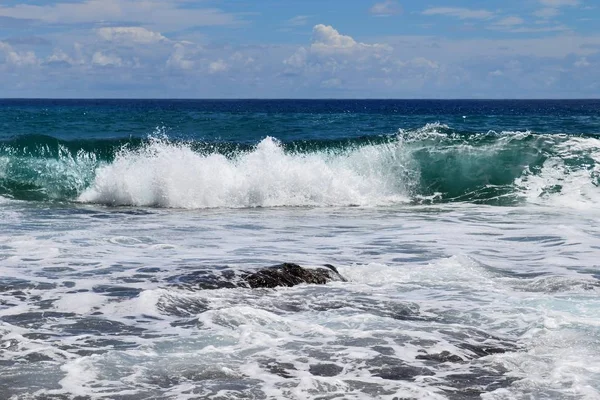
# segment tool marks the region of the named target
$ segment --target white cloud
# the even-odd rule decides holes
[[[539,0],[539,3],[544,7],[534,12],[533,15],[543,19],[549,19],[558,16],[560,12],[559,8],[563,7],[572,6],[576,6],[580,4],[580,0]]]
[[[0,6],[0,17],[7,17],[19,19],[36,20],[52,24],[79,24],[84,23],[93,24],[124,21],[142,21],[147,25],[160,28],[161,30],[178,29],[197,26],[233,25],[240,22],[236,15],[227,13],[215,8],[207,8],[185,7],[188,3],[184,1],[146,0],[84,0],[77,2],[56,2],[44,5],[18,4],[10,6]]]
[[[319,24],[313,28],[313,40],[310,49],[311,53],[318,53],[323,55],[334,54],[349,54],[359,52],[373,52],[388,51],[392,49],[387,45],[381,44],[368,44],[356,42],[352,37],[341,34],[331,26]]]
[[[55,49],[52,55],[48,56],[46,60],[47,63],[64,63],[68,64],[73,65],[76,63],[74,59],[67,54],[61,49]]]
[[[306,15],[298,15],[286,21],[286,25],[289,26],[293,27],[304,26],[308,24],[308,20],[310,17]]]
[[[209,66],[209,73],[213,74],[223,72],[227,70],[228,70],[229,66],[226,62],[221,59],[218,60],[210,63]]]
[[[422,14],[430,16],[436,15],[440,15],[453,17],[461,19],[481,19],[483,20],[492,18],[494,15],[494,13],[487,10],[477,10],[464,8],[444,7],[436,7],[424,10]]]
[[[38,60],[34,52],[30,51],[19,52],[15,50],[7,43],[0,41],[0,52],[4,53],[5,61],[8,65],[21,67],[26,66],[33,66],[38,64]]]
[[[194,66],[194,62],[186,58],[186,53],[185,46],[179,42],[174,45],[173,51],[169,57],[166,63],[167,67],[178,69],[187,70],[191,70]]]
[[[331,47],[336,48],[351,48],[357,45],[357,43],[352,37],[345,35],[340,34],[338,31],[331,26],[328,26],[321,24],[314,26],[313,33],[313,44],[319,46]]]
[[[309,56],[309,52],[303,47],[301,47],[291,56],[285,60],[284,59],[284,63],[292,67],[296,68],[300,68],[304,66],[307,62]]]
[[[554,7],[556,8],[566,6],[576,6],[580,4],[579,0],[539,0],[539,3],[547,7]]]
[[[251,56],[247,56],[240,52],[241,51],[237,51],[230,56],[230,60],[237,64],[247,66],[255,63],[257,61]]]
[[[342,34],[332,27],[325,25],[316,25],[313,29],[313,35],[310,45],[301,47],[284,61],[285,67],[282,77],[290,82],[294,82],[293,92],[307,88],[322,90],[340,90],[346,93],[354,92],[358,95],[367,91],[377,91],[381,93],[392,93],[399,90],[411,90],[422,85],[435,85],[440,75],[445,73],[446,69],[435,58],[416,55],[405,61],[400,60],[400,52],[395,52],[393,47],[384,43],[363,43],[348,35]]]
[[[563,25],[558,25],[554,26],[550,26],[537,28],[535,27],[517,27],[506,30],[512,33],[532,33],[555,32],[565,32],[570,30],[569,26]]]
[[[142,27],[105,27],[97,30],[97,35],[104,40],[112,42],[125,43],[151,44],[161,42],[166,42],[169,40],[161,34]]]
[[[309,48],[303,47],[298,48],[294,54],[284,60],[284,64],[292,68],[297,69],[308,68],[333,71],[342,68],[354,68],[359,65],[367,66],[384,62],[389,56],[393,50],[392,46],[377,43],[369,44],[359,42],[350,36],[341,34],[331,26],[320,24],[314,26],[311,44]]]
[[[550,37],[490,39],[472,37],[463,39],[454,39],[425,36],[402,36],[386,38],[386,42],[393,46],[396,54],[401,54],[406,58],[420,56],[435,60],[441,60],[446,64],[459,64],[465,60],[474,59],[478,60],[487,59],[494,59],[508,57],[529,57],[543,59],[551,58],[556,59],[562,59],[573,54],[579,57],[590,56],[597,53],[600,48],[600,35],[576,35],[568,33],[560,33]],[[564,29],[560,27],[548,27],[548,29]],[[515,29],[527,29],[530,27],[524,26]]]
[[[501,27],[512,27],[517,25],[521,25],[525,22],[522,18],[514,16],[510,16],[502,19],[494,23],[494,25]]]
[[[580,68],[584,68],[590,66],[591,64],[587,59],[586,57],[583,57],[581,58],[573,64],[575,67]]]
[[[119,56],[112,54],[105,54],[100,51],[98,51],[93,54],[92,61],[93,64],[101,66],[122,66],[122,60]]]
[[[338,83],[344,82],[344,90],[349,90],[353,87],[363,85],[366,77],[371,75],[379,77],[383,68],[390,63],[390,56],[393,50],[390,46],[376,43],[372,44],[360,43],[350,36],[342,34],[330,26],[320,24],[313,27],[313,34],[310,46],[298,48],[293,54],[283,61],[284,66],[283,76],[294,77],[302,76],[304,80],[299,84],[303,87],[335,88]]]
[[[401,12],[401,8],[397,1],[393,0],[387,0],[374,4],[369,10],[370,14],[378,16],[388,16],[397,14]]]
[[[551,8],[547,7],[538,10],[533,13],[534,16],[545,19],[549,19],[557,16],[561,13],[560,12],[557,8]]]
[[[326,88],[337,88],[342,86],[342,80],[339,78],[330,78],[332,79],[323,80],[325,81],[321,82],[321,87]]]
[[[419,67],[424,68],[437,69],[439,68],[439,64],[432,61],[424,57],[416,57],[405,64],[412,66],[413,67]]]

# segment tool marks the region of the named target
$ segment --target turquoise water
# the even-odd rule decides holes
[[[471,201],[499,204],[519,202],[520,193],[514,182],[524,175],[539,176],[545,162],[558,158],[570,172],[589,171],[592,185],[598,185],[597,166],[588,149],[563,150],[575,136],[592,145],[600,132],[599,101],[227,101],[5,100],[0,103],[2,114],[0,137],[0,195],[15,199],[49,201],[97,201],[86,194],[94,186],[97,174],[117,162],[125,169],[110,179],[114,183],[123,177],[121,172],[143,173],[145,168],[155,166],[167,153],[176,158],[189,151],[197,157],[179,168],[211,168],[209,158],[223,156],[227,165],[235,170],[250,157],[264,153],[265,162],[246,174],[262,174],[270,167],[265,163],[286,160],[290,167],[321,160],[329,169],[335,183],[337,174],[354,174],[353,183],[379,181],[379,187],[369,187],[362,197],[324,200],[324,205],[381,204],[403,197],[415,203],[427,201]],[[117,205],[160,205],[188,208],[210,207],[212,203],[168,201],[162,205],[156,198],[138,202],[122,199],[122,193],[106,193],[96,202]],[[226,206],[261,206],[261,201],[241,201],[230,203],[216,202]],[[153,180],[165,178],[176,163],[154,173]],[[318,199],[306,202],[296,201],[289,205],[320,205]],[[185,183],[199,187],[208,184],[199,178]],[[285,188],[298,183],[289,181],[289,177],[280,177]],[[543,190],[561,191],[560,184]],[[283,198],[271,205],[288,205]],[[225,194],[240,197],[248,193]],[[224,188],[230,192],[240,188]]]
[[[17,399],[529,399],[534,398],[591,399],[600,398],[600,354],[598,304],[600,289],[600,101],[325,101],[0,100],[0,398]],[[333,264],[348,281],[274,289],[222,288],[214,291],[175,283],[218,271],[249,271],[288,261],[308,267]]]

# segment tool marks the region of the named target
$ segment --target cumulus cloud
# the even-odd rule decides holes
[[[341,34],[331,26],[318,24],[313,29],[312,43],[310,47],[310,53],[323,55],[340,54],[345,54],[347,55],[359,53],[369,53],[377,58],[379,53],[391,51],[391,47],[384,44],[368,44],[357,42],[350,36]]]
[[[142,27],[105,27],[103,28],[97,29],[97,35],[101,38],[106,41],[121,43],[151,44],[161,42],[166,42],[169,40],[160,33],[152,31]]]
[[[380,16],[388,16],[397,14],[401,12],[401,8],[397,1],[391,0],[387,0],[382,2],[376,3],[369,9],[369,13],[373,15]]]
[[[123,64],[122,59],[118,56],[114,54],[106,54],[100,51],[98,51],[93,54],[92,59],[92,63],[99,66],[120,66]]]
[[[578,68],[584,68],[589,66],[592,64],[588,61],[587,57],[582,57],[574,63],[574,66]]]
[[[76,63],[74,59],[63,51],[64,50],[59,49],[55,49],[53,53],[46,59],[46,63],[51,64],[56,64],[73,65]]]
[[[404,91],[427,85],[434,85],[438,80],[438,76],[446,71],[440,63],[425,56],[415,56],[403,58],[401,54],[388,44],[382,43],[363,43],[346,34],[341,33],[331,26],[320,24],[314,27],[310,45],[300,47],[290,56],[284,60],[285,70],[283,76],[291,82],[295,82],[293,90],[303,90],[303,88],[311,88],[316,91],[321,90],[332,95],[339,93],[354,93],[358,96],[374,91],[381,93],[392,93],[396,90]]]
[[[340,34],[338,31],[331,26],[328,26],[321,24],[314,26],[313,33],[313,46],[335,48],[351,48],[356,47],[357,43],[352,37]]]
[[[16,66],[18,67],[38,65],[38,60],[34,52],[30,51],[16,51],[12,46],[7,43],[0,41],[0,53],[4,54],[4,62],[10,66]]]
[[[304,47],[301,47],[291,56],[285,60],[284,59],[284,63],[290,66],[295,68],[299,68],[303,67],[306,63],[308,59],[309,53]]]
[[[167,67],[178,69],[187,70],[191,70],[194,66],[194,62],[186,58],[186,53],[185,46],[179,42],[174,45],[173,51],[169,57],[166,63]]]
[[[227,63],[221,59],[218,60],[210,63],[209,66],[209,71],[212,75],[213,74],[226,71],[229,67]]]
[[[461,19],[480,19],[484,20],[494,17],[494,13],[490,11],[481,9],[477,10],[465,8],[445,7],[436,7],[424,10],[422,14],[429,16],[440,15],[453,17]]]

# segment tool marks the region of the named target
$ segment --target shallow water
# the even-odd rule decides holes
[[[373,208],[291,208],[181,211],[61,205],[44,206],[5,201],[2,209],[3,225],[0,234],[2,280],[0,284],[1,390],[5,398],[47,398],[52,396],[133,399],[156,398],[450,398],[594,398],[600,395],[600,352],[598,248],[600,234],[597,211],[557,212],[547,207],[497,207],[462,204]],[[178,278],[197,271],[223,268],[250,270],[291,260],[307,266],[333,263],[350,282],[332,282],[324,286],[304,285],[292,288],[195,290],[173,284]]]

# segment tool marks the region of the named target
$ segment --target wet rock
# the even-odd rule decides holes
[[[295,366],[290,363],[280,363],[274,360],[268,360],[264,362],[263,366],[266,370],[275,375],[288,379],[293,377],[289,371],[296,370]]]
[[[92,288],[94,292],[102,294],[106,296],[118,297],[133,298],[143,291],[142,289],[136,288],[108,285],[98,285]]]
[[[373,350],[383,355],[389,356],[393,356],[395,353],[394,349],[390,347],[384,346],[376,346],[372,347]]]
[[[171,297],[164,297],[159,300],[156,307],[161,311],[167,314],[187,318],[191,318],[208,310],[209,308],[209,300],[192,298],[169,296]]]
[[[335,267],[328,264],[318,268],[306,268],[294,263],[285,263],[265,268],[250,272],[246,271],[240,272],[230,269],[222,269],[213,268],[209,270],[201,270],[169,279],[182,288],[198,290],[203,290],[229,288],[265,288],[290,287],[302,284],[325,284],[332,281],[347,281],[339,273]]]
[[[425,354],[416,356],[416,359],[422,360],[433,361],[439,363],[451,362],[452,363],[461,363],[465,361],[462,358],[447,351],[443,351],[438,354]]]
[[[491,392],[502,388],[506,388],[512,385],[518,379],[514,377],[506,376],[506,370],[500,370],[496,371],[487,369],[472,368],[470,373],[458,374],[452,374],[445,377],[446,385],[445,394],[449,399],[454,400],[480,399],[482,394]]]
[[[484,345],[478,345],[466,343],[462,343],[457,346],[466,350],[475,355],[476,359],[477,358],[483,357],[495,354],[502,354],[512,350],[510,349],[499,347]]]
[[[30,363],[43,362],[50,362],[54,360],[50,357],[41,353],[34,352],[32,353],[26,354],[19,358],[20,361],[22,361]]]
[[[375,371],[372,371],[373,375],[379,377],[383,379],[390,380],[402,381],[413,380],[419,376],[431,376],[436,375],[432,371],[426,368],[416,367],[410,366],[405,364],[403,365],[387,366]]]
[[[336,268],[328,264],[324,266],[327,268],[315,268],[317,269],[303,268],[297,264],[289,263],[286,263],[276,266],[259,270],[253,273],[242,275],[242,280],[248,284],[252,288],[261,288],[292,287],[303,283],[312,284],[326,284],[327,282],[335,280],[340,281],[346,281],[338,272]]]
[[[339,366],[335,364],[317,364],[310,366],[309,371],[312,375],[317,376],[328,377],[332,377],[337,375],[343,371],[343,367]]]
[[[411,366],[396,358],[382,355],[368,361],[367,365],[375,367],[370,369],[370,372],[375,376],[383,379],[401,381],[413,380],[419,376],[431,376],[436,374],[429,369],[423,367]]]
[[[42,312],[27,312],[19,314],[1,316],[0,320],[15,326],[31,329],[39,329],[50,319],[54,320],[56,319],[71,318],[76,315],[73,313],[64,313],[49,311]]]

